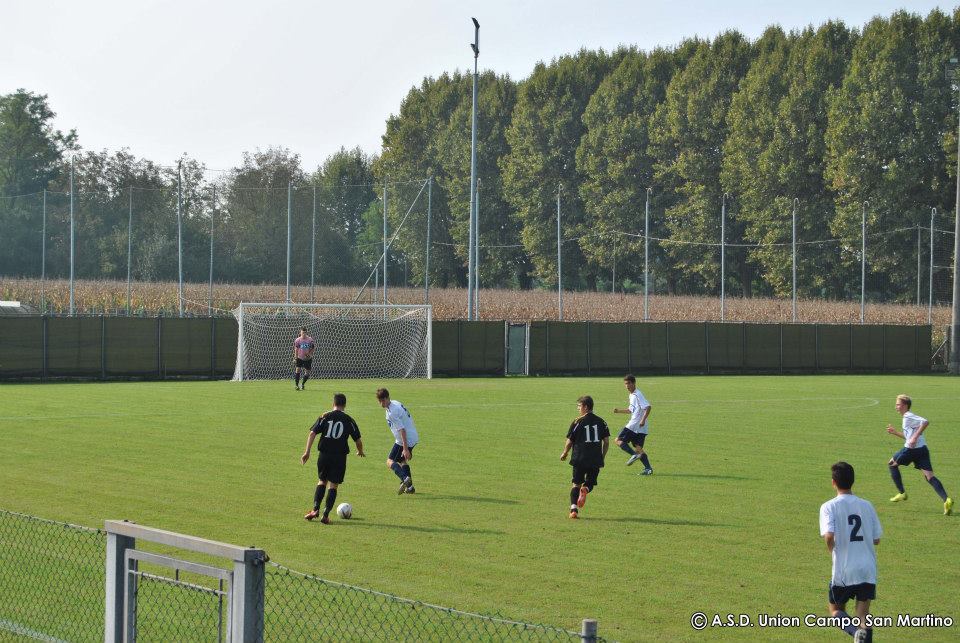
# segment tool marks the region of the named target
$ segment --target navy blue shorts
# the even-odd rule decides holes
[[[645,433],[637,433],[625,427],[620,432],[617,439],[623,442],[626,442],[638,447],[642,448],[644,444],[647,434]]]
[[[833,604],[838,605],[842,608],[851,598],[859,601],[874,600],[876,593],[876,585],[869,583],[863,583],[849,586],[829,585],[828,598],[829,602]]]
[[[388,456],[388,459],[395,462],[402,463],[405,461],[402,454],[403,449],[402,445],[395,443],[392,448]],[[412,456],[412,452],[416,445],[408,447],[408,448]]]
[[[309,370],[312,368],[312,358],[306,359],[295,358],[295,362],[296,368],[303,368]]]
[[[915,468],[929,471],[933,470],[927,446],[916,448],[908,448],[904,447],[894,454],[892,459],[902,466],[913,464]]]
[[[599,467],[583,467],[573,466],[573,474],[571,482],[576,485],[586,484],[587,488],[591,490],[598,484]]]

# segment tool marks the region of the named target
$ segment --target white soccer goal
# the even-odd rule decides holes
[[[237,356],[234,380],[265,379],[281,379],[292,377],[294,372],[293,343],[303,326],[316,341],[311,376],[317,378],[432,378],[432,308],[428,305],[302,304],[270,303],[242,303],[234,312],[239,326]]]

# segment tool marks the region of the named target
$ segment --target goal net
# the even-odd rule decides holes
[[[292,377],[294,372],[294,342],[303,326],[317,344],[312,357],[311,377],[330,378],[430,378],[432,374],[431,306],[406,305],[241,303],[234,313],[239,325],[237,359],[233,380],[268,379],[282,379]]]

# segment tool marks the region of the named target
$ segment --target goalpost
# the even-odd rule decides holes
[[[303,326],[316,342],[311,373],[316,378],[432,378],[432,308],[428,305],[245,303],[241,303],[233,312],[238,321],[238,346],[234,380],[267,379],[286,379],[294,374],[293,343]]]

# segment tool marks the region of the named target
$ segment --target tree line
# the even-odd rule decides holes
[[[614,264],[620,285],[643,284],[644,212],[650,202],[650,247],[655,290],[679,293],[719,290],[721,270],[719,244],[721,204],[726,204],[725,291],[736,296],[785,295],[791,290],[791,214],[796,204],[799,240],[835,239],[820,251],[800,254],[801,295],[839,298],[859,290],[861,215],[866,210],[869,230],[891,231],[929,226],[931,207],[944,214],[953,210],[957,139],[957,88],[945,77],[944,64],[960,50],[960,10],[948,15],[936,9],[925,17],[901,11],[854,29],[836,21],[789,32],[772,25],[754,42],[735,31],[656,49],[583,50],[540,64],[522,81],[488,71],[479,75],[477,151],[482,286],[555,287],[557,277],[556,200],[561,204],[563,284],[574,289],[609,288]],[[288,198],[294,214],[294,282],[362,284],[381,254],[383,195],[386,186],[390,235],[400,229],[391,250],[391,283],[422,284],[426,267],[427,199],[430,204],[430,279],[439,287],[466,284],[470,165],[472,74],[457,71],[426,79],[412,88],[386,123],[379,154],[343,148],[311,172],[303,168],[299,156],[282,147],[246,154],[239,166],[212,179],[198,159],[181,158],[186,274],[205,280],[212,224],[218,282],[276,282],[285,279]],[[47,97],[23,89],[0,99],[0,275],[40,274],[39,198],[47,198],[47,264],[62,273],[69,247],[64,231],[69,188],[69,155],[75,154],[78,274],[125,279],[130,225],[134,279],[176,278],[177,169],[119,152],[81,150],[76,132],[55,131]],[[871,287],[883,299],[908,298],[916,272],[915,232],[891,233],[872,238],[867,256]]]

